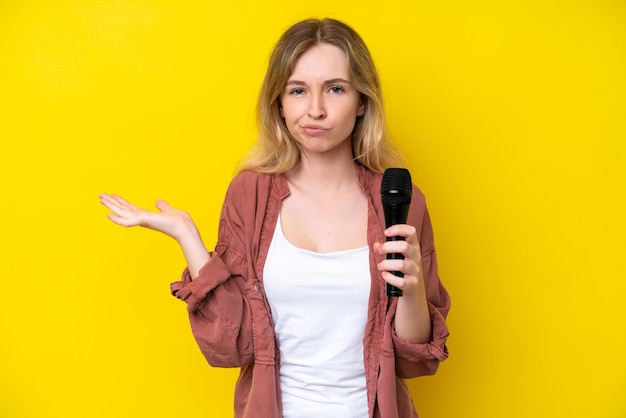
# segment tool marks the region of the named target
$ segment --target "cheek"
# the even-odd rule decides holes
[[[286,121],[288,123],[291,121],[295,121],[299,117],[300,111],[297,106],[292,103],[287,103],[287,104],[281,107],[281,115]]]

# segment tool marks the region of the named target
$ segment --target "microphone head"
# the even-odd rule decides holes
[[[383,204],[399,205],[402,204],[410,204],[412,193],[412,183],[410,174],[408,170],[403,168],[389,168],[384,171],[381,186],[381,199]]]

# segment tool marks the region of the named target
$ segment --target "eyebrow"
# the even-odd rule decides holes
[[[323,85],[336,84],[352,84],[350,81],[342,78],[336,78],[332,79],[323,81]],[[306,86],[307,84],[306,82],[298,80],[291,80],[287,81],[286,85],[291,85]]]

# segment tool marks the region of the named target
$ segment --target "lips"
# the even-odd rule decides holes
[[[316,135],[320,135],[326,133],[329,129],[325,127],[320,125],[309,124],[301,127],[304,132],[309,135],[315,136]]]

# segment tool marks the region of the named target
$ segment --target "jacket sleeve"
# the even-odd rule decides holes
[[[422,255],[422,265],[426,291],[426,296],[431,319],[432,331],[431,341],[424,344],[411,344],[398,337],[393,327],[394,321],[394,315],[387,315],[387,329],[391,329],[391,333],[396,361],[396,372],[400,377],[409,378],[425,375],[430,375],[436,372],[440,363],[448,357],[448,351],[446,345],[449,332],[446,322],[446,318],[450,307],[450,297],[440,280],[438,273],[437,262],[431,221],[422,197],[422,210],[418,211],[421,215],[421,219],[409,219],[409,223],[417,226]],[[394,314],[397,301],[392,305]]]
[[[209,363],[215,367],[239,367],[252,363],[254,359],[250,308],[245,295],[246,258],[244,248],[244,226],[234,204],[227,193],[220,219],[217,245],[209,260],[201,269],[198,276],[192,282],[188,269],[184,270],[181,280],[171,284],[171,291],[174,296],[186,302],[192,332],[201,351]]]

